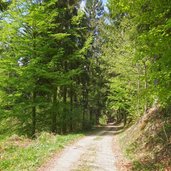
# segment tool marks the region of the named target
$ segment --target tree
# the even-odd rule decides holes
[[[16,117],[23,126],[24,124],[24,129],[27,133],[31,129],[31,135],[35,137],[36,131],[43,130],[49,130],[50,126],[52,132],[65,133],[81,127],[80,122],[82,115],[85,115],[87,106],[84,102],[86,96],[84,90],[86,84],[85,80],[85,76],[89,77],[85,67],[88,61],[86,57],[92,42],[92,38],[86,32],[86,28],[88,27],[86,15],[82,11],[78,9],[79,4],[78,1],[70,1],[66,2],[53,0],[54,1],[31,1],[27,2],[21,0],[16,2],[12,2],[7,11],[2,14],[1,31],[2,57],[0,61],[2,66],[0,83],[3,97],[1,106],[4,112],[10,112],[9,117]]]
[[[168,1],[161,2],[151,1],[137,1],[133,4],[131,1],[123,0],[118,1],[110,0],[108,4],[109,12],[108,17],[108,21],[105,27],[107,29],[105,38],[107,43],[104,44],[103,51],[105,55],[105,60],[109,60],[111,65],[109,72],[113,73],[113,76],[111,84],[111,95],[109,97],[110,106],[119,107],[117,106],[126,104],[130,117],[138,116],[147,110],[157,99],[159,103],[167,106],[169,104],[170,92],[168,87],[170,80],[168,67],[164,67],[170,65],[169,56],[170,52],[168,48],[169,37],[170,33],[168,31],[168,21],[170,17],[170,5]],[[127,97],[127,99],[130,103],[122,102],[123,97]],[[167,60],[167,64],[163,61]],[[118,89],[122,94],[118,93]],[[112,93],[115,92],[115,97]],[[167,94],[165,87],[167,87]]]
[[[87,95],[86,95],[88,103],[87,101],[87,107],[85,108],[89,108],[89,112],[90,116],[89,117],[91,123],[93,118],[94,118],[93,114],[94,112],[96,123],[98,123],[99,118],[105,105],[105,101],[106,93],[105,88],[103,89],[105,81],[105,80],[102,73],[103,73],[103,69],[102,69],[100,60],[103,61],[99,59],[101,55],[101,51],[100,49],[102,45],[100,26],[103,19],[104,9],[104,8],[103,4],[101,0],[92,0],[90,1],[86,1],[85,9],[87,18],[88,28],[88,32],[92,42],[90,47],[86,56],[88,62],[86,67],[87,69],[87,76],[85,82],[86,85],[84,89],[86,89]]]

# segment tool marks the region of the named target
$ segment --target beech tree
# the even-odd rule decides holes
[[[112,74],[110,86],[110,92],[108,98],[108,103],[111,111],[115,111],[116,114],[122,115],[121,108],[126,110],[127,116],[130,118],[135,118],[141,115],[157,102],[161,105],[166,107],[169,105],[170,93],[170,88],[168,87],[170,80],[170,73],[169,68],[170,62],[169,58],[170,52],[169,46],[170,38],[170,33],[168,29],[170,28],[170,2],[166,1],[137,1],[133,3],[131,1],[123,0],[117,1],[113,0],[109,0],[108,5],[107,23],[104,23],[105,33],[103,38],[107,40],[103,47],[104,59],[109,63],[108,72]]]

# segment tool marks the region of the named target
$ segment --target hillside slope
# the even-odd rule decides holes
[[[133,166],[132,170],[141,171],[170,171],[171,169],[171,120],[170,111],[169,109],[165,110],[160,108],[161,107],[153,107],[145,114],[143,116],[139,121],[127,130],[121,138],[121,143],[126,153],[132,161],[133,165]]]

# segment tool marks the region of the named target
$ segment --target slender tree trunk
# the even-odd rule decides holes
[[[137,111],[139,117],[140,115],[140,74],[139,65],[137,64],[138,80],[137,81]]]
[[[142,63],[144,64],[144,74],[145,78],[144,83],[144,88],[146,91],[148,86],[147,79],[147,66],[146,62]],[[147,110],[148,105],[147,102],[147,97],[145,97],[145,103],[144,107],[145,113]]]
[[[71,85],[70,92],[70,131],[73,131],[73,120],[72,116],[73,108],[73,92],[72,87]]]
[[[36,92],[34,89],[32,96],[33,105],[32,110],[32,136],[35,137],[36,127],[36,103],[35,105],[36,99]],[[33,57],[32,55],[33,58],[37,57],[36,52],[36,40],[35,42],[36,36],[36,32],[34,32],[35,30],[35,24],[33,21],[32,29],[33,45],[32,49],[34,50],[33,53]]]
[[[89,113],[89,123],[90,121],[92,127],[93,124],[93,115],[92,117],[93,113],[92,108],[90,108]]]
[[[96,125],[100,124],[99,123],[100,110],[101,109],[96,109]]]
[[[67,95],[67,88],[65,85],[63,88],[63,105],[64,103],[63,111],[63,115],[62,128],[62,132],[63,134],[66,133],[66,109]]]
[[[85,127],[85,109],[83,109],[82,120],[82,128],[84,131]],[[83,106],[83,108],[84,108],[84,107]]]
[[[57,122],[56,117],[56,112],[55,108],[56,110],[57,100],[57,86],[54,90],[53,94],[53,98],[52,101],[53,99],[52,104],[53,102],[52,111],[52,132],[55,133],[57,132],[56,125],[57,127],[57,123],[55,122]]]
[[[83,131],[85,128],[85,119],[86,105],[86,97],[85,96],[86,92],[85,94],[86,88],[85,81],[83,78],[83,82],[82,93],[83,104],[82,105],[83,109],[82,114],[82,127]]]
[[[32,136],[35,137],[36,127],[36,107],[35,103],[36,99],[36,93],[37,92],[33,91],[32,98],[33,105],[32,110]]]

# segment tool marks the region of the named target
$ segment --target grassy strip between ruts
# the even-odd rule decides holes
[[[83,134],[77,134],[59,135],[55,135],[43,132],[37,139],[33,140],[22,137],[18,137],[17,135],[14,135],[6,140],[0,142],[0,171],[34,171],[49,158],[55,153],[60,151],[62,149],[67,145],[75,140],[76,140],[84,136]]]

